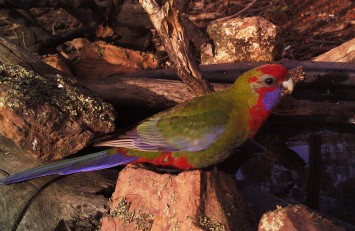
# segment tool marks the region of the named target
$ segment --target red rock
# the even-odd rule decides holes
[[[112,106],[104,102],[85,87],[76,81],[65,76],[57,75],[40,76],[35,73],[17,65],[0,65],[0,124],[1,122],[0,134],[5,136],[11,139],[25,151],[43,159],[59,159],[74,153],[85,147],[94,136],[106,133],[114,130],[114,124],[115,114]]]
[[[317,213],[302,205],[293,205],[291,206],[283,207],[279,207],[278,209],[265,213],[260,220],[258,230],[261,231],[298,231],[302,230],[313,231],[345,231],[346,229],[342,227],[336,225],[328,219],[323,217]]]
[[[246,18],[233,18],[226,21],[216,22],[207,27],[207,32],[214,45],[214,56],[202,53],[201,58],[202,64],[228,63],[254,61],[273,61],[277,55],[279,55],[281,47],[279,45],[277,27],[270,22],[260,17],[248,17]]]
[[[152,54],[123,48],[112,45],[102,41],[98,41],[93,43],[83,38],[77,38],[58,47],[60,52],[71,64],[71,68],[76,76],[81,79],[100,79],[114,74],[129,73],[144,69],[155,69],[158,67],[159,61],[157,57]]]
[[[46,63],[54,68],[55,68],[64,72],[72,75],[70,68],[68,64],[65,59],[61,56],[57,54],[51,54],[49,55],[44,56],[40,59]]]
[[[237,191],[235,181],[231,176],[222,172],[210,171],[193,171],[183,172],[177,175],[167,174],[161,174],[131,165],[121,171],[118,179],[115,192],[112,197],[109,214],[102,219],[101,230],[192,230],[255,230],[255,219],[244,200]]]

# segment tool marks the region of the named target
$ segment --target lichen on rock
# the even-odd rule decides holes
[[[226,230],[224,225],[219,222],[213,222],[209,217],[205,216],[199,216],[196,225],[204,230],[209,231],[224,231]]]
[[[76,152],[82,148],[97,134],[109,132],[114,129],[114,111],[112,106],[101,99],[75,80],[66,76],[49,74],[45,76],[39,75],[18,65],[6,65],[2,64],[0,67],[0,120],[3,126],[0,129],[1,134],[14,140],[15,143],[25,150],[45,159],[55,159],[63,157]]]
[[[239,62],[273,61],[280,53],[281,48],[280,37],[276,26],[270,22],[260,17],[248,17],[246,18],[233,18],[226,21],[218,22],[213,23],[207,27],[207,32],[214,45],[214,55],[212,56],[208,54],[201,54],[201,60],[202,64],[229,63]]]
[[[130,224],[128,223],[134,222],[136,230],[141,230],[146,231],[150,230],[152,225],[154,221],[154,217],[153,215],[143,211],[139,210],[134,210],[130,211],[130,208],[132,203],[128,201],[124,196],[111,212],[109,216],[117,218],[121,220],[126,224]]]

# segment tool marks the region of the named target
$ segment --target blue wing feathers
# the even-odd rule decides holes
[[[99,152],[87,155],[66,160],[59,161],[59,162],[41,167],[35,168],[15,174],[0,180],[0,185],[14,183],[36,178],[44,176],[56,174],[61,175],[66,175],[78,172],[81,172],[97,170],[113,167],[115,166],[129,163],[137,159],[139,157],[128,157],[123,155],[117,154],[110,154],[106,151],[101,151],[103,152]]]
[[[70,166],[62,170],[59,174],[62,175],[66,175],[78,172],[92,171],[104,169],[109,168],[120,165],[129,163],[137,159],[137,157],[129,157],[117,154],[113,154],[108,156],[86,162],[78,163],[78,164],[74,166]]]

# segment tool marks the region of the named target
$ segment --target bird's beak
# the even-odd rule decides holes
[[[281,89],[282,91],[282,95],[291,94],[293,92],[294,86],[294,80],[293,82],[292,78],[290,78],[286,81],[283,81],[281,85],[282,85]]]

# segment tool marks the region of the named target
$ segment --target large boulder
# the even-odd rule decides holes
[[[238,192],[236,186],[235,180],[231,176],[219,171],[191,171],[183,172],[177,175],[169,174],[161,174],[148,170],[130,165],[121,171],[117,182],[116,189],[111,199],[109,214],[102,219],[101,231],[124,230],[187,230],[191,231],[204,230],[256,230],[255,219],[248,206]]]

